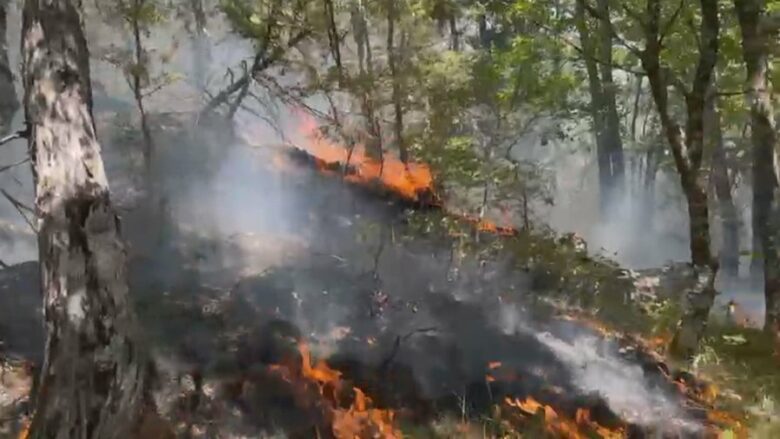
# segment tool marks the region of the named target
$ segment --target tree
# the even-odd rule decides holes
[[[211,98],[200,113],[205,115],[228,103],[235,96],[227,116],[232,117],[244,98],[247,96],[250,85],[263,82],[266,71],[286,62],[285,57],[301,43],[313,33],[309,21],[309,11],[311,0],[288,2],[284,0],[266,0],[253,2],[246,0],[225,0],[222,4],[222,9],[235,30],[255,44],[255,54],[251,62],[244,70],[243,75]]]
[[[30,128],[28,141],[33,160],[36,211],[39,215],[38,237],[46,331],[45,357],[35,400],[35,413],[30,429],[30,437],[83,438],[130,438],[147,401],[148,367],[135,336],[135,319],[128,297],[125,250],[121,239],[118,218],[111,201],[92,114],[89,55],[76,3],[70,0],[26,0],[23,8],[22,45],[25,116]]]
[[[720,250],[720,270],[728,282],[735,280],[739,273],[739,219],[732,192],[732,186],[726,156],[720,110],[721,103],[714,80],[706,99],[703,124],[705,135],[705,148],[711,152],[711,179],[718,202],[723,231],[722,244]]]
[[[720,24],[716,0],[700,0],[701,23],[698,34],[699,52],[690,89],[667,67],[663,65],[661,55],[670,26],[662,22],[660,0],[647,0],[645,17],[642,26],[644,30],[645,46],[640,55],[642,66],[646,73],[658,114],[674,159],[688,207],[691,258],[696,284],[688,294],[687,304],[671,346],[673,353],[686,356],[695,350],[704,331],[715,296],[714,283],[719,264],[711,255],[709,215],[706,184],[700,171],[704,149],[704,134],[703,125],[706,100],[718,57]],[[669,87],[674,87],[682,94],[686,116],[686,121],[684,129],[677,121],[670,107]],[[674,21],[679,10],[669,20]]]
[[[750,108],[750,123],[753,152],[753,229],[760,243],[763,260],[765,304],[765,328],[780,336],[780,257],[778,243],[778,217],[780,213],[778,188],[780,173],[778,169],[777,133],[769,80],[767,74],[770,52],[770,37],[777,33],[777,26],[773,26],[767,11],[766,0],[735,0],[734,3],[741,31],[743,54],[746,70],[746,79],[747,101]]]
[[[618,115],[616,99],[616,86],[613,76],[613,36],[609,0],[598,0],[595,8],[589,5],[587,0],[576,0],[574,20],[579,34],[583,60],[587,70],[590,98],[590,111],[596,140],[599,174],[600,208],[603,219],[607,214],[610,204],[624,185],[624,168],[623,147],[620,130],[620,120]],[[598,25],[594,36],[589,26],[588,13],[596,18]]]
[[[143,157],[147,171],[151,166],[154,143],[143,99],[148,96],[150,87],[155,88],[150,73],[150,56],[143,43],[143,34],[149,25],[160,20],[159,8],[153,0],[117,0],[118,12],[128,26],[133,37],[133,48],[132,61],[125,63],[124,70],[136,104],[140,118],[140,124],[144,142]]]
[[[19,108],[20,104],[17,98],[14,86],[14,76],[10,67],[8,57],[8,50],[6,36],[7,12],[8,0],[0,0],[0,96],[2,96],[2,101],[0,101],[0,134],[7,134],[10,130],[13,116]]]

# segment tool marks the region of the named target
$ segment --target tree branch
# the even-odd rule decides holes
[[[610,63],[595,56],[588,55],[583,48],[561,35],[558,38],[578,53],[583,57],[587,57],[598,64],[611,67],[614,69],[620,70],[638,76],[644,76],[645,72],[633,69],[629,67],[614,63]],[[542,23],[533,22],[538,26],[547,30],[551,30],[550,28]],[[637,51],[634,55],[638,57],[641,56],[641,51]]]
[[[663,41],[670,31],[680,14],[684,6],[685,0],[681,0],[677,8],[669,20],[660,34],[659,39],[659,45],[663,45]]]
[[[1,166],[0,167],[0,173],[4,172],[22,164],[29,162],[29,157],[26,158],[20,161],[9,165]]]
[[[17,200],[13,197],[6,191],[4,189],[0,189],[0,193],[10,202],[17,211],[23,218],[32,231],[37,234],[38,231],[34,224],[27,216],[24,211],[30,212],[35,218],[37,216],[34,210],[21,202]]]
[[[587,2],[583,2],[583,5],[586,11],[593,17],[597,19],[606,23],[610,34],[616,40],[631,53],[638,57],[641,52],[640,49],[630,44],[621,36],[616,32],[609,16],[604,16],[597,10],[591,6]]]
[[[27,139],[29,135],[30,129],[27,125],[25,128],[15,132],[0,139],[0,146],[10,142],[17,139],[23,139],[21,138]]]

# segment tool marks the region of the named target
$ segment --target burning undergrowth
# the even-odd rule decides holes
[[[444,418],[485,425],[488,438],[508,429],[555,437],[699,437],[715,434],[706,405],[682,393],[663,365],[581,323],[539,314],[533,304],[542,292],[549,292],[553,275],[527,254],[536,252],[525,234],[445,212],[429,181],[389,162],[378,169],[359,153],[344,185],[342,156],[315,156],[315,150],[233,147],[218,173],[171,195],[165,212],[150,225],[128,214],[129,237],[136,250],[131,267],[131,286],[149,343],[156,348],[163,379],[157,403],[183,437],[261,436],[359,438],[415,436],[413,431]],[[482,231],[478,246],[461,237]],[[150,245],[150,228],[166,231]],[[511,239],[515,246],[496,245]]]
[[[677,386],[653,365],[643,363],[617,343],[581,324],[536,315],[529,305],[540,283],[533,273],[520,269],[511,252],[494,249],[491,242],[507,238],[487,232],[481,241],[482,252],[461,246],[458,233],[437,233],[415,224],[415,215],[447,220],[430,187],[415,189],[413,197],[385,184],[378,174],[362,180],[360,166],[350,171],[352,186],[342,183],[342,167],[299,149],[241,150],[230,174],[241,175],[245,166],[263,174],[264,184],[283,190],[285,199],[273,212],[291,221],[269,231],[268,222],[253,234],[221,230],[232,239],[214,243],[214,236],[196,238],[179,226],[180,240],[188,244],[137,265],[132,272],[146,274],[133,289],[148,291],[141,300],[140,312],[153,339],[163,340],[177,370],[194,371],[210,390],[192,392],[215,395],[209,404],[200,399],[199,421],[214,428],[233,416],[236,430],[248,434],[284,432],[291,437],[398,437],[412,425],[427,425],[444,416],[477,423],[489,416],[522,430],[537,422],[548,435],[563,437],[643,437],[660,433],[677,437],[698,437],[713,431],[705,409],[679,392]],[[191,267],[172,276],[169,270],[161,284],[147,273],[164,259],[165,266]],[[462,230],[486,229],[468,218],[455,216]],[[277,256],[258,263],[254,253]],[[264,193],[256,192],[261,206]]]

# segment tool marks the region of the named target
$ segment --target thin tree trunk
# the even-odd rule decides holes
[[[337,70],[339,77],[339,84],[341,85],[343,78],[343,70],[340,47],[341,43],[336,23],[335,8],[332,0],[325,0],[325,6],[328,22],[328,33],[330,50],[337,68]]]
[[[395,141],[398,147],[400,160],[404,163],[408,163],[408,153],[403,136],[404,116],[403,111],[400,80],[397,69],[397,65],[399,58],[398,54],[399,50],[394,47],[395,22],[397,18],[396,0],[387,0],[387,20],[388,24],[387,37],[387,42],[388,62],[391,76],[392,86],[392,97],[395,117],[394,122],[394,131]]]
[[[200,90],[206,89],[206,74],[211,55],[206,34],[207,18],[203,3],[204,0],[190,0],[190,8],[193,15],[194,27],[192,38],[193,50],[193,72],[196,87]]]
[[[610,180],[608,155],[604,147],[605,143],[604,137],[605,127],[604,115],[603,89],[596,59],[596,48],[590,34],[587,21],[585,0],[576,0],[575,15],[575,23],[578,31],[588,78],[590,97],[590,110],[596,144],[599,179],[600,209],[602,216],[606,214],[607,209],[608,191]]]
[[[720,257],[721,269],[726,276],[726,282],[734,281],[739,275],[739,219],[733,198],[724,147],[724,143],[720,118],[719,100],[713,83],[706,103],[704,120],[705,128],[705,135],[708,147],[712,152],[712,168],[711,173],[712,181],[718,201],[723,233]]]
[[[7,10],[8,0],[0,0],[0,101],[0,135],[5,135],[10,131],[13,117],[19,109],[20,105],[14,86],[14,76],[11,69],[8,58],[8,48],[6,36],[7,26]]]
[[[30,438],[132,438],[146,401],[149,369],[135,338],[135,319],[128,297],[125,250],[120,235],[118,218],[110,200],[108,186],[93,122],[88,52],[77,8],[71,0],[26,0],[23,11],[22,42],[25,116],[30,126],[29,147],[32,154],[36,209],[39,215],[39,257],[41,268],[44,315],[47,335],[45,357],[40,377]]]
[[[640,108],[640,103],[642,95],[642,87],[644,78],[641,76],[637,76],[636,81],[636,85],[633,108],[630,131],[631,131],[632,140],[637,141],[637,121],[639,116]]]
[[[134,15],[132,21],[132,27],[135,49],[135,64],[131,72],[133,93],[139,113],[142,133],[144,141],[144,147],[143,152],[145,168],[148,172],[151,168],[153,149],[153,142],[143,101],[143,80],[147,74],[147,65],[142,43],[140,25],[138,15],[146,0],[134,0],[133,9]]]
[[[620,197],[624,184],[624,161],[620,119],[617,109],[616,98],[616,87],[613,76],[612,59],[613,32],[610,17],[609,0],[597,0],[597,9],[600,16],[598,31],[598,57],[601,61],[600,65],[603,109],[604,113],[604,149],[607,156],[606,160],[608,164],[609,182],[607,189],[607,205]]]
[[[448,15],[449,32],[450,40],[450,50],[457,52],[461,51],[460,50],[460,34],[457,25],[457,18],[453,9]]]
[[[763,257],[764,289],[766,303],[765,328],[780,338],[780,257],[778,243],[778,216],[780,212],[778,188],[780,173],[777,168],[778,160],[776,123],[774,115],[771,94],[767,78],[767,69],[769,53],[770,33],[762,29],[761,23],[767,15],[765,0],[734,0],[735,7],[741,28],[743,53],[747,76],[747,98],[750,108],[753,151],[753,231],[761,245],[761,252]]]
[[[700,175],[703,150],[703,116],[706,93],[709,88],[718,54],[718,39],[720,27],[716,0],[700,0],[702,17],[699,36],[701,46],[691,91],[686,91],[685,99],[687,118],[684,133],[681,126],[672,119],[669,107],[670,72],[661,67],[662,38],[661,33],[661,0],[648,0],[646,13],[647,19],[645,24],[646,42],[641,61],[648,78],[653,98],[674,159],[688,206],[691,257],[695,281],[693,286],[686,296],[686,307],[671,346],[672,354],[688,357],[692,355],[704,333],[715,295],[714,283],[719,264],[712,258],[710,244],[709,216],[706,187]]]

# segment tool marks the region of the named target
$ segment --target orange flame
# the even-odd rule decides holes
[[[394,413],[390,410],[367,408],[371,401],[360,389],[354,388],[355,399],[350,409],[338,409],[334,412],[333,429],[334,436],[340,439],[378,438],[391,439],[399,439],[403,436],[393,428]]]
[[[351,153],[344,147],[329,140],[319,133],[316,120],[301,111],[302,122],[301,127],[302,133],[309,141],[300,146],[308,153],[322,161],[321,165],[340,164],[355,167],[355,173],[345,177],[350,181],[361,183],[380,181],[383,185],[409,200],[418,200],[419,194],[424,191],[433,191],[433,178],[429,167],[421,163],[404,163],[397,157],[387,152],[383,153],[382,162],[378,161],[368,155],[364,146],[360,144],[355,145]]]
[[[339,400],[337,392],[347,384],[341,380],[341,372],[331,368],[325,361],[320,360],[313,364],[309,347],[304,341],[297,346],[301,356],[301,374],[303,378],[317,384],[321,396],[325,397],[332,407],[332,428],[334,437],[338,439],[359,439],[363,438],[390,439],[398,439],[402,437],[401,433],[393,426],[395,413],[391,410],[372,408],[372,400],[360,389],[353,386],[354,399],[349,408],[338,407]],[[324,393],[326,388],[331,389],[333,392]]]
[[[299,129],[306,142],[298,146],[316,159],[318,168],[325,173],[331,173],[334,166],[349,166],[353,171],[344,176],[347,181],[359,184],[368,184],[376,182],[407,200],[420,201],[420,195],[424,193],[434,194],[434,182],[431,169],[427,164],[416,162],[404,163],[397,156],[383,151],[381,162],[369,156],[364,145],[356,143],[352,150],[325,137],[320,131],[316,119],[302,111],[298,111],[301,122]],[[448,212],[452,215],[460,218],[471,224],[479,231],[506,236],[517,235],[517,230],[510,226],[500,226],[491,221],[471,215]],[[506,224],[511,224],[509,212],[505,207],[499,206]]]
[[[533,416],[542,411],[546,429],[557,436],[573,439],[584,439],[590,437],[589,434],[596,433],[600,438],[613,439],[617,439],[626,437],[624,429],[610,429],[600,425],[590,419],[590,412],[586,409],[578,409],[574,420],[558,414],[551,406],[541,403],[529,396],[524,400],[505,398],[505,403],[509,406],[517,409],[527,415]]]

